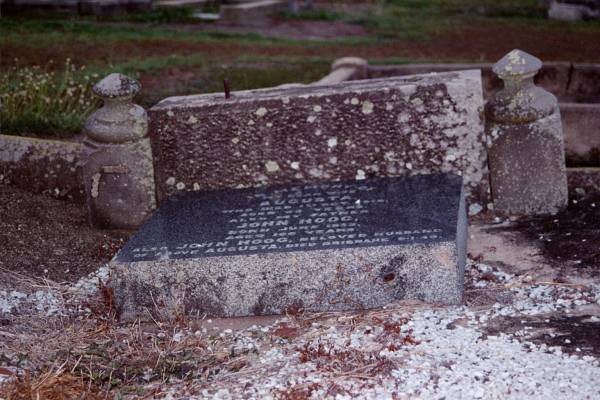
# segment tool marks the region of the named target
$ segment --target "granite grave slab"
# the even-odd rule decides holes
[[[148,313],[188,314],[221,317],[280,314],[291,308],[319,311],[374,308],[402,299],[417,299],[433,303],[454,304],[462,301],[467,227],[462,177],[450,174],[436,174],[275,187],[186,193],[167,200],[116,256],[110,265],[116,304],[123,318],[149,317]]]
[[[152,142],[155,166],[158,203],[172,195],[185,191],[311,183],[325,181],[397,176],[417,174],[452,173],[463,175],[466,197],[473,210],[485,208],[488,202],[489,186],[482,115],[483,105],[481,74],[479,69],[345,82],[338,84],[265,89],[233,92],[228,100],[222,93],[172,97],[163,100],[149,110],[149,132]]]

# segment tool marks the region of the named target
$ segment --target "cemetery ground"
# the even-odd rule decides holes
[[[129,232],[91,229],[83,205],[19,189],[0,182],[0,399],[203,398],[395,398],[596,398],[600,393],[600,198],[596,189],[573,185],[568,207],[558,215],[512,221],[485,215],[471,220],[464,306],[433,306],[415,301],[402,301],[374,311],[311,314],[291,308],[285,316],[227,319],[173,315],[147,322],[120,323],[114,307],[106,264],[130,236]],[[3,114],[3,133],[45,136],[73,136],[96,105],[88,85],[114,69],[138,77],[144,85],[139,102],[147,107],[166,96],[221,91],[223,78],[229,78],[234,90],[297,82],[311,82],[325,75],[333,58],[349,55],[363,56],[373,63],[495,61],[511,48],[527,49],[547,61],[600,62],[599,23],[573,24],[542,21],[535,1],[484,2],[489,8],[481,10],[464,0],[445,2],[396,1],[389,16],[376,16],[344,6],[298,19],[284,16],[256,34],[255,29],[205,26],[190,23],[186,14],[162,17],[164,22],[118,20],[20,19],[2,17],[0,24],[3,73],[3,91],[15,84],[16,76],[31,78],[26,90],[48,90],[37,101],[42,116],[23,113],[8,126]],[[69,114],[58,101],[81,104]]]
[[[332,397],[401,398],[476,397],[497,398],[591,398],[599,392],[600,266],[599,256],[600,196],[579,190],[571,196],[569,207],[555,216],[524,220],[514,223],[489,216],[473,221],[470,227],[469,258],[465,280],[465,305],[449,307],[433,306],[415,301],[399,301],[382,309],[339,313],[305,313],[300,309],[289,309],[286,316],[221,319],[172,315],[149,322],[118,322],[105,263],[122,245],[128,233],[92,230],[87,224],[84,207],[2,185],[0,215],[2,247],[0,277],[1,344],[0,349],[0,398],[12,399],[121,398],[271,398],[294,399]]]

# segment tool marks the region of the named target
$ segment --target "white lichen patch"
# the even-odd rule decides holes
[[[176,185],[176,189],[178,190],[182,190],[185,189],[185,183],[181,182],[178,182]]]
[[[195,191],[199,191],[200,189],[200,185],[196,182],[194,182],[193,185],[193,190]]]
[[[99,185],[101,174],[97,173],[92,176],[92,178],[91,193],[90,193],[93,198],[97,198],[99,194]]]
[[[255,113],[258,117],[262,117],[267,114],[268,110],[264,107],[259,107],[255,112]]]
[[[273,125],[273,123],[269,122],[267,124],[266,122],[266,127],[269,128],[271,128]]]
[[[374,104],[370,101],[367,100],[363,102],[362,107],[362,113],[366,115],[368,115],[372,113],[374,109]]]
[[[231,139],[231,142],[234,144],[238,144],[240,142],[240,138],[239,137],[235,137]]]
[[[388,103],[385,104],[385,107],[386,111],[392,111],[394,107],[393,104],[388,102]]]
[[[298,161],[294,161],[290,163],[290,167],[295,170],[299,170],[300,167],[300,163]]]
[[[476,203],[472,203],[474,204],[469,205],[468,213],[471,217],[472,216],[479,214],[483,209],[484,208],[480,205]]]
[[[336,159],[338,158],[334,156],[329,158],[329,163],[334,165],[337,164],[338,159]]]
[[[327,144],[329,148],[333,148],[333,147],[337,146],[338,142],[337,137],[332,137],[328,139]]]
[[[315,177],[321,177],[323,176],[323,172],[322,168],[316,167],[312,167],[314,168],[309,169],[308,173],[312,176]]]
[[[361,169],[358,169],[356,173],[355,178],[357,180],[364,180],[366,178],[365,171]]]
[[[317,129],[314,133],[316,136],[320,136],[322,133],[321,129]]]
[[[174,185],[176,182],[176,181],[175,177],[170,177],[166,180],[166,184],[170,186]]]
[[[353,105],[358,105],[359,103],[359,99],[355,97],[351,99],[350,102]]]
[[[267,172],[272,173],[276,172],[280,170],[280,168],[277,162],[273,161],[268,161],[265,163],[265,167],[267,171]]]
[[[254,125],[255,124],[254,120],[249,120],[247,124],[250,126]]]
[[[316,105],[313,107],[313,111],[317,113],[321,111],[322,111],[322,107],[320,105]]]
[[[384,160],[391,162],[396,160],[396,153],[393,151],[388,151],[384,153]]]
[[[174,115],[173,111],[169,110],[168,110],[166,114],[168,117],[173,117]]]
[[[190,116],[187,121],[188,124],[194,124],[198,122],[198,120],[195,116],[191,115]]]
[[[399,113],[397,119],[399,123],[405,123],[409,121],[410,119],[410,115],[407,113]]]
[[[309,123],[313,123],[317,118],[316,116],[312,115],[311,115],[307,117],[307,122]]]

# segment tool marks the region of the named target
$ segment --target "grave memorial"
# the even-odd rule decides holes
[[[481,73],[478,69],[441,73],[344,82],[340,84],[266,89],[232,92],[228,99],[221,93],[166,98],[149,110],[149,135],[151,139],[155,165],[157,197],[159,203],[179,192],[309,183],[324,181],[419,174],[452,173],[462,175],[469,207],[476,213],[488,204],[489,185],[482,115],[483,105]]]
[[[329,311],[380,307],[399,299],[417,299],[434,303],[454,304],[462,301],[467,226],[462,176],[450,174],[434,174],[352,181],[342,181],[248,189],[190,192],[169,198],[110,263],[116,303],[123,319],[148,317],[148,312],[165,312],[170,315],[190,314],[223,317],[280,314],[291,308],[300,308],[310,311]]]

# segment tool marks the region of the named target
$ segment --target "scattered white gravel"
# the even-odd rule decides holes
[[[514,317],[576,312],[577,308],[598,302],[600,298],[600,284],[582,286],[540,285],[529,282],[531,277],[518,277],[482,264],[475,264],[467,276],[474,288],[497,288],[500,284],[514,297],[511,304],[496,304],[486,307],[421,308],[409,313],[399,308],[391,312],[375,311],[379,325],[368,314],[356,318],[351,327],[339,316],[312,323],[301,336],[260,351],[253,364],[238,372],[208,383],[204,381],[172,383],[162,389],[167,399],[233,399],[237,398],[272,399],[303,393],[303,398],[366,399],[549,399],[600,399],[600,366],[596,357],[570,355],[555,347],[525,341],[528,326],[512,335],[504,333],[488,337],[484,331],[489,321],[502,316]],[[301,362],[303,348],[316,349],[320,343],[327,352],[334,354],[346,352],[362,354],[364,358],[355,373],[347,373],[348,366],[332,359],[326,367],[313,360]],[[251,337],[265,332],[263,328],[234,333],[238,342],[259,350],[262,344]],[[389,369],[375,375],[366,374],[362,366],[383,361],[389,364]],[[390,347],[390,339],[397,341],[407,334],[420,343]],[[389,336],[384,331],[384,324],[401,324],[400,336]]]
[[[154,390],[166,399],[275,399],[279,398],[346,399],[549,399],[600,399],[600,365],[597,358],[569,348],[530,342],[531,329],[525,321],[533,317],[549,322],[548,316],[569,316],[596,306],[596,314],[588,318],[589,322],[600,321],[600,283],[581,285],[536,284],[531,276],[516,276],[485,264],[471,263],[465,278],[467,288],[473,293],[503,292],[509,300],[475,306],[439,307],[417,304],[403,306],[393,305],[388,309],[359,313],[331,314],[299,321],[284,318],[269,327],[252,327],[243,331],[216,331],[205,326],[172,332],[172,342],[185,342],[187,336],[208,338],[206,351],[217,351],[220,343],[233,343],[227,353],[245,355],[246,364],[238,370],[232,371],[226,369],[209,379],[148,383],[144,388]],[[27,304],[36,304],[35,309],[44,315],[55,315],[74,300],[63,301],[60,295],[49,290],[40,290],[27,294],[3,289],[0,293],[0,313],[13,312]],[[69,290],[78,295],[94,295],[100,282],[107,283],[108,269],[104,267],[73,285]],[[489,327],[502,317],[509,317],[521,322],[512,333],[504,332],[491,336]],[[291,338],[277,333],[283,327],[291,329]],[[563,346],[578,346],[566,336]],[[161,331],[156,337],[168,337]]]

